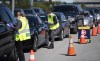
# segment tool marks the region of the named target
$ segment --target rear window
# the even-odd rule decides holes
[[[78,11],[76,7],[72,6],[54,6],[53,11],[54,12],[69,12],[67,13],[71,12],[74,13]]]

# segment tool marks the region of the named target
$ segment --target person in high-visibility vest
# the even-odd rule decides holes
[[[20,28],[16,34],[15,38],[16,42],[15,43],[18,53],[19,61],[25,61],[25,58],[23,50],[23,44],[22,43],[23,41],[31,39],[30,33],[29,26],[27,19],[24,17],[22,15],[19,11],[18,13],[17,11],[16,16],[19,22],[20,20],[21,24]]]
[[[49,12],[48,17],[48,23],[50,36],[51,40],[50,39],[51,42],[48,48],[50,49],[54,48],[54,37],[59,29],[59,22],[56,15],[53,13]]]

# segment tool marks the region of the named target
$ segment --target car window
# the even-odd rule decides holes
[[[65,16],[63,15],[65,14],[61,14],[62,20],[63,21],[67,21]]]
[[[32,10],[24,10],[24,12],[27,16],[29,14],[33,15],[33,14]]]
[[[32,27],[34,26],[35,17],[30,16],[26,16],[29,22],[29,26]]]
[[[40,12],[39,9],[34,9],[35,12],[38,13]]]
[[[3,22],[1,15],[0,13],[0,33],[4,32],[5,31],[5,27],[1,26]]]
[[[4,21],[8,23],[12,21],[11,20],[8,15],[4,8],[3,8],[1,9],[0,10],[1,15],[3,19],[3,21]]]
[[[57,18],[60,22],[62,20],[60,14],[58,13],[54,13],[57,17]]]
[[[16,24],[17,22],[14,16],[13,14],[12,16],[12,11],[11,13],[10,9],[6,8],[6,10],[7,14],[11,21],[12,22],[14,23],[12,24]]]
[[[41,9],[35,8],[34,8],[34,10],[36,13],[40,13],[45,12],[40,8]]]

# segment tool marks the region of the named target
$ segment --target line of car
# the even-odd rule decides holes
[[[63,38],[65,37],[69,37],[69,34],[72,33],[77,33],[77,28],[78,26],[87,25],[91,27],[91,29],[93,24],[97,25],[98,22],[100,22],[100,18],[99,18],[100,16],[99,11],[95,11],[93,8],[94,11],[92,12],[97,12],[93,14],[90,10],[84,8],[85,11],[83,11],[81,7],[79,5],[69,4],[60,4],[62,5],[57,5],[52,8],[52,12],[56,15],[59,21],[60,26],[57,35],[54,36],[57,37],[61,40],[65,39]],[[49,32],[48,24],[48,20],[46,12],[45,12],[40,8],[36,8],[22,9],[18,9],[20,8],[14,10],[15,14],[16,12],[20,12],[24,15],[25,15],[28,20],[30,29],[31,36],[31,40],[29,41],[24,41],[23,43],[24,47],[23,47],[24,49],[29,48],[34,49],[34,51],[37,51],[38,47],[42,45],[44,46],[48,46],[49,44],[50,39]],[[0,5],[0,49],[1,47],[0,52],[0,60],[16,61],[16,56],[17,54],[16,49],[14,43],[14,36],[12,35],[15,35],[15,31],[10,27],[5,24],[10,24],[10,22],[13,26],[17,25],[17,19],[15,19],[13,15],[12,15],[10,10],[5,6],[4,5]],[[9,59],[4,59],[4,58],[8,58]]]
[[[31,48],[33,48],[35,52],[36,50],[37,52],[38,47],[42,45],[48,46],[50,38],[49,35],[48,22],[47,24],[48,20],[47,15],[42,9],[38,8],[30,8],[28,9],[15,9],[15,12],[19,12],[18,11],[22,13],[23,13],[24,16],[24,13],[27,19],[28,19],[31,33],[31,36],[32,38],[30,42],[25,42],[27,41],[23,42],[23,43],[25,47],[25,48],[30,46],[31,44]],[[63,38],[69,36],[70,32],[70,22],[68,21],[67,20],[63,13],[59,12],[54,12],[54,15],[55,13],[58,18],[60,26],[56,36],[54,37],[59,37],[60,40],[63,40]],[[27,43],[28,43],[30,44],[26,44]]]

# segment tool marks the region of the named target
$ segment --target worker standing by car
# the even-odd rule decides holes
[[[15,42],[18,53],[19,61],[25,61],[25,58],[23,50],[23,46],[22,42],[26,40],[29,40],[31,38],[30,35],[29,27],[28,22],[23,16],[22,18],[22,14],[19,12],[17,12],[16,14],[16,18],[19,19],[17,20],[21,22],[21,26],[17,33],[16,34],[16,42]]]
[[[54,48],[54,37],[57,33],[59,30],[59,23],[56,15],[50,11],[46,13],[48,13],[48,21],[49,31],[50,35],[49,33],[50,37],[51,41],[50,39],[51,42],[48,48],[50,49]]]

